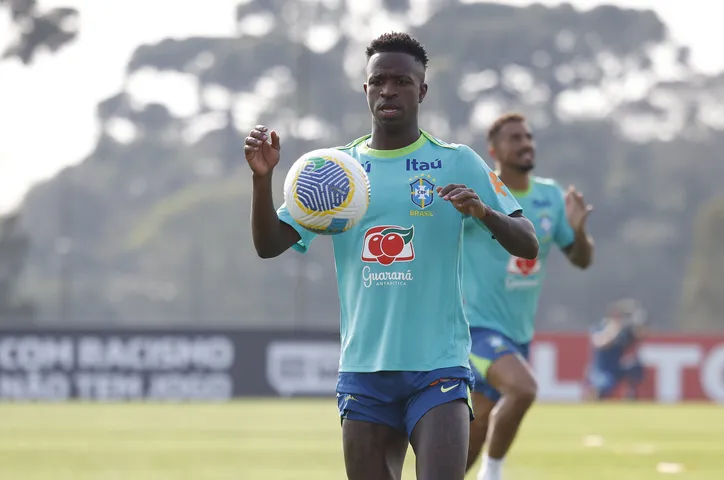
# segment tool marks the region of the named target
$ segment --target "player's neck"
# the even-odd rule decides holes
[[[502,169],[498,166],[498,172],[499,177],[508,188],[510,190],[514,192],[527,192],[530,187],[530,177],[529,173],[525,173],[509,169]]]
[[[368,147],[375,150],[394,150],[401,149],[413,144],[419,139],[421,134],[417,122],[403,130],[391,132],[384,130],[378,126],[373,124],[372,134],[367,143]]]

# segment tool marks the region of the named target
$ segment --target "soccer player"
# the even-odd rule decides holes
[[[522,215],[520,206],[479,156],[469,146],[445,143],[418,128],[418,110],[428,90],[425,78],[428,56],[422,45],[407,34],[393,33],[377,37],[367,48],[366,82],[363,87],[372,117],[372,132],[339,149],[358,159],[368,172],[372,193],[368,211],[360,223],[348,231],[333,237],[340,307],[341,353],[337,391],[346,473],[350,480],[399,480],[409,440],[416,453],[417,479],[460,480],[464,479],[471,417],[469,394],[472,378],[468,360],[470,345],[469,326],[464,315],[461,288],[461,240],[465,217],[472,217],[474,227],[497,239],[510,254],[534,260],[539,252],[533,225]],[[263,258],[276,257],[291,247],[302,253],[308,249],[315,235],[294,222],[284,204],[275,212],[272,196],[272,172],[280,158],[279,134],[259,125],[246,138],[245,155],[253,173],[252,232],[257,254]]]
[[[524,259],[501,248],[479,229],[470,224],[466,225],[464,240],[463,290],[466,314],[471,326],[472,348],[470,359],[475,376],[475,391],[472,396],[476,417],[471,429],[468,469],[473,465],[481,451],[487,435],[489,444],[478,479],[500,480],[503,460],[516,436],[520,423],[536,396],[537,386],[527,360],[529,344],[533,337],[535,316],[549,253],[553,245],[560,247],[572,264],[584,270],[591,264],[593,243],[584,226],[592,207],[586,204],[581,194],[571,187],[564,193],[553,180],[531,176],[535,163],[535,143],[526,119],[520,114],[506,114],[493,123],[488,133],[489,154],[495,159],[500,179],[515,197],[535,227],[540,247],[539,255],[534,259]]]
[[[629,299],[624,299],[616,302],[608,307],[605,317],[593,331],[591,337],[593,352],[587,374],[587,381],[590,396],[594,399],[599,400],[609,398],[621,382],[626,382],[626,397],[630,400],[636,399],[638,387],[643,380],[644,374],[644,369],[638,354],[638,346],[645,333],[646,313],[637,300]]]

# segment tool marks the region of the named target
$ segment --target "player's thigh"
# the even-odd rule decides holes
[[[526,359],[528,346],[516,344],[503,335],[491,330],[483,329],[481,330],[471,330],[472,346],[470,357],[470,364],[475,376],[476,390],[495,402],[499,400],[501,392],[521,396],[536,396],[537,386],[533,373]]]
[[[344,457],[348,478],[352,480],[372,478],[381,478],[387,480],[399,480],[404,460],[408,445],[408,439],[404,423],[405,403],[399,399],[394,374],[370,374],[340,373],[337,386],[337,399],[339,412],[342,419]]]
[[[471,436],[474,432],[487,431],[490,415],[492,411],[497,403],[497,400],[493,400],[489,396],[475,390],[471,395],[471,400],[474,413],[474,419],[471,425]]]
[[[377,422],[344,419],[342,425],[343,448],[346,471],[348,480],[366,480],[370,479],[391,480],[400,480],[404,461],[408,446],[408,439],[405,432]]]
[[[497,402],[480,392],[473,392],[471,396],[475,418],[471,424],[469,445],[468,452],[468,469],[474,464],[483,448],[487,436],[491,413]]]
[[[416,455],[417,480],[464,480],[467,461],[471,417],[470,403],[460,397],[458,399],[441,404],[431,409],[416,423],[411,436],[411,443]]]
[[[525,399],[534,400],[537,394],[537,383],[532,369],[523,356],[517,353],[511,353],[498,358],[493,362],[488,371],[486,380],[497,390],[504,395],[511,395]]]
[[[453,372],[456,376],[443,378],[431,383],[417,385],[418,391],[406,402],[404,414],[404,425],[408,435],[411,438],[419,422],[433,410],[437,407],[451,402],[462,401],[466,407],[468,424],[473,418],[473,409],[471,398],[471,389],[472,379],[469,369],[460,367],[459,371]]]

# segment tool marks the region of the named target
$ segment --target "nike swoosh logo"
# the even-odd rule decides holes
[[[446,388],[443,386],[441,386],[441,391],[442,393],[446,393],[452,390],[458,386],[459,384],[460,383],[456,383],[456,384],[450,387]]]

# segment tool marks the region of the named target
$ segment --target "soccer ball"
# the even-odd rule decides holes
[[[284,199],[290,215],[301,226],[317,234],[332,235],[343,233],[357,224],[366,213],[370,199],[370,188],[368,176],[361,164],[353,157],[343,151],[335,149],[318,149],[305,154],[292,165],[286,177],[284,187]]]

